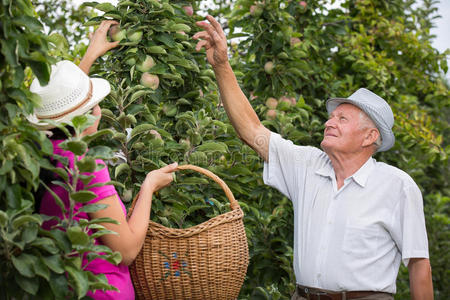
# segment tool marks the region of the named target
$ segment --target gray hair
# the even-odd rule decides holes
[[[379,131],[377,127],[373,121],[365,112],[361,110],[360,115],[360,125],[361,129],[375,128]],[[382,138],[380,132],[379,135],[377,139],[374,143],[376,150],[382,145]]]

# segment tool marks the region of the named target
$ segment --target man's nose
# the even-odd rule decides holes
[[[335,124],[335,119],[333,118],[329,118],[325,123],[325,127],[334,127],[336,123]]]

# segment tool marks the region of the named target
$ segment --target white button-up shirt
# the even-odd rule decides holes
[[[395,283],[401,259],[407,265],[410,258],[428,258],[428,246],[421,192],[410,176],[399,169],[371,158],[356,172],[344,181],[344,185],[338,191],[334,170],[327,155],[319,149],[307,146],[296,146],[290,141],[282,139],[278,134],[271,133],[269,151],[269,162],[264,165],[264,182],[280,191],[293,202],[294,216],[294,270],[297,283],[306,286],[338,291],[368,290],[395,293],[396,289]]]

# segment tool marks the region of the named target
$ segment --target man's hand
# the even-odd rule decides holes
[[[203,47],[205,48],[208,61],[213,67],[217,82],[219,87],[220,95],[229,118],[239,137],[257,152],[266,161],[268,161],[270,131],[262,125],[253,109],[240,87],[228,61],[226,37],[219,23],[213,17],[208,15],[206,19],[210,22],[197,22],[198,26],[205,30],[197,33],[192,38],[201,40],[196,45],[197,52]]]
[[[221,26],[212,16],[208,15],[206,19],[211,23],[209,24],[203,21],[195,23],[200,27],[205,30],[195,34],[193,37],[195,39],[200,39],[196,46],[196,50],[200,51],[203,46],[206,51],[207,58],[210,64],[215,68],[225,64],[228,62],[227,49],[227,42],[225,34]]]

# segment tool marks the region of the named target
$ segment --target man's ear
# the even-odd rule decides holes
[[[376,141],[380,135],[380,134],[377,128],[369,128],[365,133],[365,137],[363,143],[363,147],[365,147],[373,145]]]

